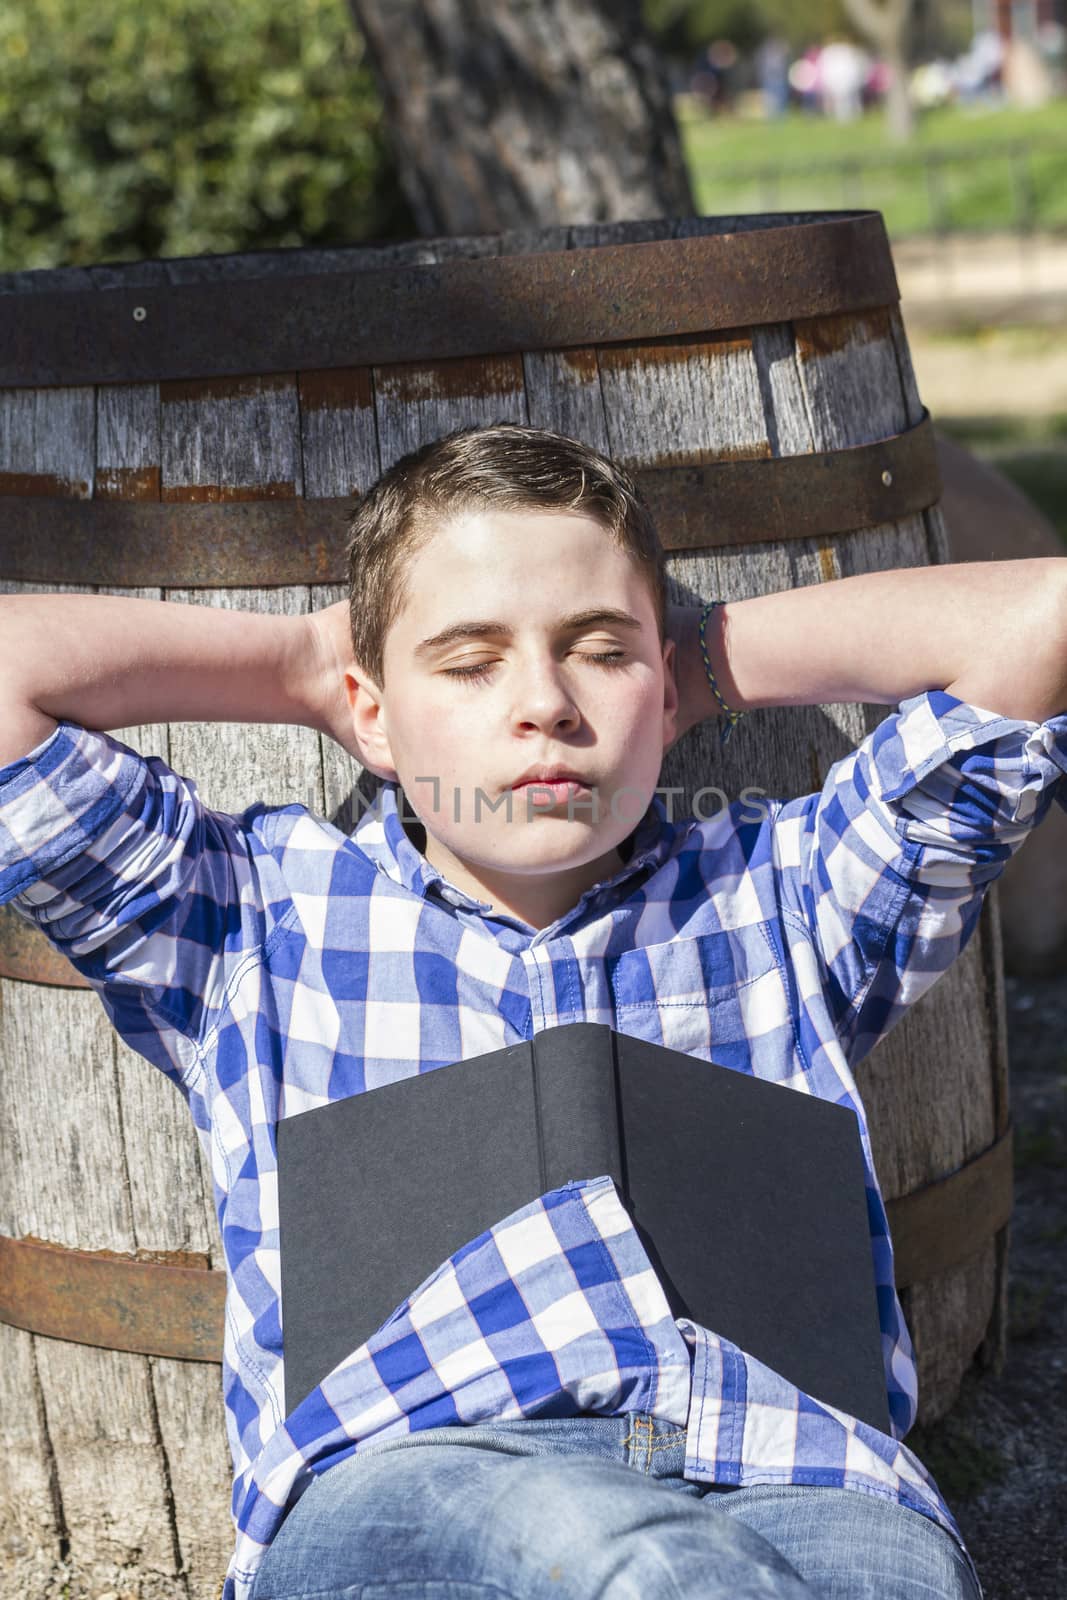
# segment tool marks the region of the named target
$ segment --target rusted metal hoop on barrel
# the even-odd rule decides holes
[[[84,1252],[31,1239],[17,1240],[0,1236],[0,1321],[37,1334],[101,1347],[193,1361],[221,1362],[226,1273],[189,1264],[189,1257],[145,1261],[108,1252]],[[898,1289],[941,1272],[978,1251],[1010,1219],[1012,1204],[1012,1143],[1010,1131],[956,1172],[886,1204],[894,1245]]]
[[[727,232],[700,218],[646,225],[653,238],[579,248],[596,229],[562,229],[469,238],[454,243],[471,254],[431,263],[407,264],[418,243],[377,252],[363,247],[329,253],[332,270],[270,275],[254,256],[227,258],[193,276],[184,261],[96,269],[75,289],[36,288],[33,273],[12,274],[1,289],[21,288],[17,317],[0,318],[0,386],[25,387],[168,380],[432,360],[653,339],[861,311],[894,303],[900,294],[882,215],[874,210],[770,215]],[[378,254],[390,265],[367,266]]]
[[[0,498],[0,578],[22,582],[187,588],[256,587],[347,582],[345,554],[348,521],[359,497],[225,500],[213,503],[61,498],[33,494]],[[833,451],[635,470],[632,477],[654,518],[666,552],[837,535],[916,515],[939,501],[941,488],[932,423],[927,412],[918,424],[893,436]]]

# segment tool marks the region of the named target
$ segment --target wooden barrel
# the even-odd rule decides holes
[[[735,599],[865,572],[948,560],[929,421],[916,391],[887,238],[877,212],[657,220],[317,252],[299,250],[8,275],[0,280],[0,589],[113,593],[296,615],[344,598],[343,550],[353,498],[403,453],[455,427],[510,419],[577,435],[632,470],[659,519],[674,600]],[[58,1571],[87,1590],[199,1600],[216,1594],[230,1553],[229,1479],[219,1371],[222,1262],[208,1178],[179,1093],[122,1043],[79,976],[7,906],[0,925],[0,1495],[8,1595],[44,1594]],[[923,1419],[945,1412],[977,1350],[994,1356],[1003,1345],[1004,1255],[1010,1188],[1004,1011],[994,890],[964,956],[858,1069],[898,1250],[899,1281],[919,1357]],[[360,767],[331,741],[297,726],[179,724],[117,730],[123,741],[193,777],[211,808],[298,801],[351,828]],[[663,784],[804,795],[893,709],[880,704],[756,711],[722,753],[711,724],[688,734],[664,762]]]

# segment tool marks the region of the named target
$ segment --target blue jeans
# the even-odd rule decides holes
[[[289,1514],[264,1557],[252,1600],[522,1600],[793,1600],[978,1600],[979,1592],[952,1537],[929,1518],[895,1503],[851,1490],[786,1486],[729,1488],[684,1480],[685,1431],[643,1414],[518,1420],[469,1427],[447,1426],[391,1439],[353,1455],[316,1477]]]

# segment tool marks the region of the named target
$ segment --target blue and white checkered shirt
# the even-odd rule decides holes
[[[224,1385],[237,1535],[224,1600],[246,1600],[263,1553],[310,1478],[366,1445],[414,1430],[539,1415],[648,1413],[687,1429],[686,1478],[709,1483],[831,1485],[886,1497],[959,1532],[931,1477],[902,1442],[917,1409],[914,1356],[894,1287],[893,1256],[853,1069],[953,962],[975,929],[985,890],[1056,799],[1067,809],[1067,712],[1039,724],[1004,718],[933,690],[906,700],[828,773],[820,792],[789,800],[733,803],[710,819],[671,820],[657,795],[636,829],[626,865],[541,931],[465,895],[430,865],[404,830],[398,786],[389,784],[349,836],[299,803],[224,813],[205,808],[193,781],[111,737],[65,721],[29,755],[0,769],[0,902],[13,901],[92,984],[121,1038],[180,1086],[212,1167],[228,1274]],[[274,1125],[284,1116],[530,1038],[536,1030],[589,1020],[855,1108],[862,1134],[892,1436],[810,1397],[715,1332],[672,1314],[609,1175],[587,1175],[539,1197],[455,1252],[288,1416],[284,1414]]]

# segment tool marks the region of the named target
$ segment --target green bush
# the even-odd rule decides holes
[[[98,7],[81,0],[6,0],[0,14],[0,269],[12,270],[294,246],[331,246],[418,233],[400,191],[384,131],[380,100],[358,34],[343,0],[161,0],[106,0]]]

